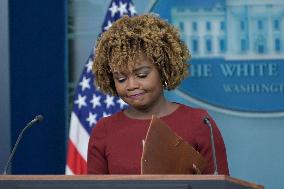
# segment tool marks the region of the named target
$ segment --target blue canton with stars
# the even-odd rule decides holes
[[[91,133],[92,129],[100,118],[108,116],[122,109],[128,105],[119,98],[104,94],[97,90],[94,86],[94,76],[92,72],[92,68],[93,60],[92,61],[93,54],[91,54],[86,65],[85,66],[75,93],[74,102],[73,112],[77,115],[81,123],[89,134]],[[129,0],[112,0],[107,12],[104,22],[102,26],[102,32],[106,31],[112,24],[115,21],[124,15],[132,16],[137,14],[132,2]]]

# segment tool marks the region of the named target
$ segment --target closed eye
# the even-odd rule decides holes
[[[137,77],[141,78],[145,78],[149,75],[147,74],[137,74]]]
[[[144,69],[140,70],[135,73],[136,75],[136,77],[141,78],[145,78],[149,75],[150,71],[149,69]]]
[[[120,83],[124,83],[122,82],[126,81],[126,77],[120,76],[114,76],[114,80],[115,80]]]
[[[119,78],[115,79],[120,83],[124,83],[122,82],[126,81],[126,78]]]

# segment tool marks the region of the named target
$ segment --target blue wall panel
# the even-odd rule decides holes
[[[21,1],[9,0],[10,34],[10,70],[11,92],[11,122],[12,144],[14,144],[21,129],[32,119],[38,114],[42,114],[45,118],[42,123],[29,129],[25,134],[22,142],[19,146],[12,164],[12,173],[17,174],[49,174],[64,173],[66,147],[65,143],[66,139],[66,93],[67,89],[66,80],[66,10],[66,2],[63,0],[48,0],[50,1],[35,0]]]

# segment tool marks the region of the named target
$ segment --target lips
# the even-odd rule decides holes
[[[144,93],[137,93],[139,94],[134,94],[128,95],[128,98],[133,99],[135,100],[140,98],[140,97],[144,95]]]

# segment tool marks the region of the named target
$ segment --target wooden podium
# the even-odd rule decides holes
[[[78,176],[56,175],[2,175],[0,178],[0,188],[3,189],[263,189],[263,186],[234,178],[229,176],[221,175],[88,175]]]

